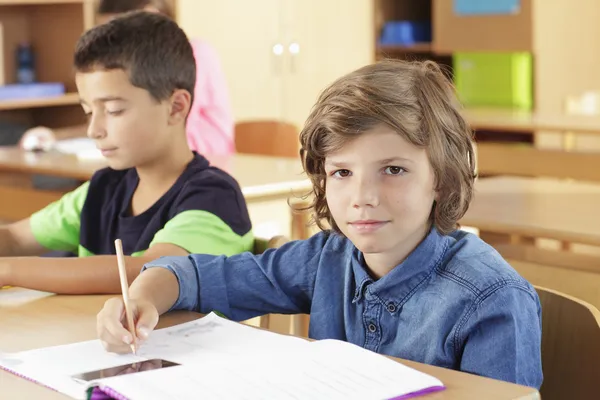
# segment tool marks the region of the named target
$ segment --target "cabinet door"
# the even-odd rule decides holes
[[[216,49],[226,76],[236,121],[251,119],[280,119],[282,115],[282,100],[283,48],[279,41],[281,0],[255,0],[251,1],[229,0],[212,1],[208,0],[179,0],[177,4],[178,21],[189,37],[203,39]]]
[[[374,57],[373,5],[371,1],[359,0],[288,0],[289,7],[284,10],[282,36],[287,56],[285,60],[287,75],[285,79],[285,105],[286,119],[301,128],[321,91],[336,79],[347,73],[372,62]]]

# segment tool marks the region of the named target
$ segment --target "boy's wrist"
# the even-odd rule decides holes
[[[176,277],[170,270],[162,268],[151,268],[142,272],[132,284],[129,290],[129,295],[130,299],[135,299],[136,301],[150,304],[158,311],[159,315],[168,311],[177,301],[179,294],[179,286]]]

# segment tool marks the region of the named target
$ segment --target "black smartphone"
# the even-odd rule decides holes
[[[181,365],[173,362],[159,359],[154,359],[145,361],[127,364],[109,368],[81,373],[72,376],[74,379],[88,382],[93,380],[134,373],[151,370],[164,368]]]

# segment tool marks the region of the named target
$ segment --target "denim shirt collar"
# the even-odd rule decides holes
[[[360,301],[364,297],[381,301],[391,313],[399,309],[434,270],[441,261],[449,245],[450,238],[439,233],[436,228],[432,227],[429,233],[424,239],[408,256],[405,260],[380,279],[375,282],[368,273],[362,252],[355,248],[350,261],[352,265],[356,288],[353,303]]]

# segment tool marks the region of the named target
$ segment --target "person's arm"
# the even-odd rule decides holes
[[[87,194],[89,183],[86,182],[76,189],[66,194],[61,198],[35,213],[29,218],[4,226],[0,227],[0,261],[4,257],[38,256],[51,250],[58,250],[75,252],[79,241],[79,230],[81,210]]]
[[[0,227],[0,257],[32,256],[36,255],[40,255],[47,251],[36,239],[31,229],[29,218],[7,225]]]
[[[116,294],[121,292],[116,256],[112,255],[100,255],[100,256],[64,258],[60,257],[16,257],[0,258],[0,286],[4,285],[22,287],[62,294]],[[128,277],[130,283],[138,276],[144,263],[155,258],[170,255],[186,255],[186,251],[176,246],[167,244],[158,244],[147,250],[145,257],[125,257]]]
[[[186,132],[190,148],[204,154],[212,154],[225,155],[230,154],[235,151],[234,136],[234,121],[226,79],[216,52],[208,45],[199,41],[191,41],[197,62],[197,75],[194,99],[186,125]]]
[[[18,222],[0,230],[0,236],[2,240],[0,257],[0,286],[9,285],[59,293],[77,294],[98,293],[118,293],[120,288],[115,256],[100,256],[77,258],[31,257],[55,250],[77,253],[79,244],[81,210],[87,196],[89,184],[86,182],[73,191],[66,194],[60,199],[35,213],[28,219]],[[188,253],[175,245],[162,243],[148,248],[146,261],[165,255],[182,255]],[[138,275],[144,260],[130,258],[127,267],[131,281]]]
[[[182,309],[197,311],[203,313],[218,311],[231,319],[239,321],[270,313],[309,313],[321,256],[329,238],[329,233],[320,233],[309,239],[288,243],[277,249],[270,249],[260,255],[254,255],[248,252],[230,257],[193,254],[187,257],[166,257],[146,264],[141,274],[130,287],[130,302],[136,316],[136,331],[138,340],[144,340],[157,323],[159,315],[171,310]],[[127,352],[132,339],[124,324],[122,299],[116,298],[108,300],[98,317],[98,335],[107,351],[120,353]]]
[[[229,257],[192,254],[187,257],[167,257],[153,261],[144,266],[145,271],[160,268],[169,270],[176,276],[178,285],[178,299],[169,309],[179,309],[196,311],[202,313],[218,311],[231,320],[241,321],[269,313],[293,314],[310,312],[315,279],[323,250],[329,237],[328,233],[320,233],[307,240],[290,242],[277,249],[271,249],[260,255],[255,255],[249,252]],[[143,277],[144,271],[139,279],[142,284],[150,286]]]
[[[64,294],[120,293],[120,288],[118,272],[116,266],[116,257],[112,255],[98,255],[81,258],[0,258],[0,285],[11,285]],[[137,277],[144,263],[163,256],[185,256],[192,252],[220,255],[231,255],[252,249],[253,239],[252,234],[238,235],[224,222],[212,213],[201,210],[188,210],[180,213],[167,222],[163,228],[156,233],[148,249],[144,252],[143,257],[125,257],[130,282]],[[30,225],[23,225],[23,230],[27,230],[31,247],[37,242],[36,237],[47,246],[37,245],[38,254],[47,249],[75,251],[79,240],[80,199],[85,196],[86,190],[84,185],[78,192],[74,192],[37,214]],[[223,196],[223,203],[227,205],[227,198]],[[37,231],[34,236],[31,226]],[[27,255],[21,251],[18,255]]]
[[[469,311],[470,315],[460,331],[460,337],[464,343],[461,360],[460,370],[479,375],[540,389],[542,381],[541,348],[541,309],[538,298],[533,289],[528,289],[519,284],[509,285],[500,288],[494,287]]]

